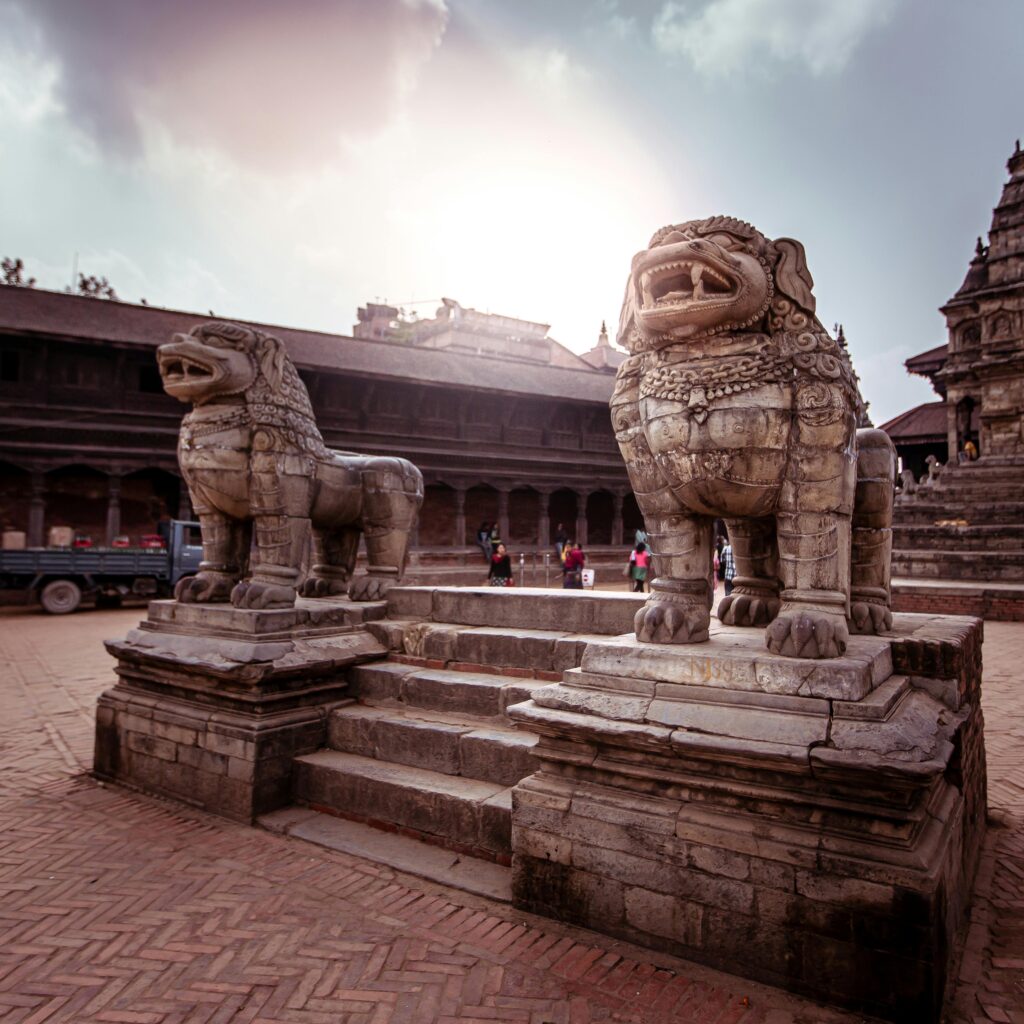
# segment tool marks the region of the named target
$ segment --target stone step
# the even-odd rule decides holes
[[[412,710],[350,704],[331,713],[328,726],[328,746],[337,751],[510,787],[540,767],[532,753],[538,737],[526,731],[501,726],[486,720],[473,721],[467,717]]]
[[[349,673],[349,693],[368,705],[403,705],[408,707],[492,719],[504,719],[507,707],[530,698],[535,689],[552,683],[531,678],[517,678],[493,673],[427,668],[390,660],[355,666]]]
[[[312,809],[415,836],[437,845],[501,863],[510,863],[511,787],[331,750],[322,750],[293,759],[293,795],[297,803]]]
[[[938,526],[931,524],[901,524],[893,527],[893,545],[895,550],[902,551],[911,549],[994,550],[1005,548],[1017,549],[1024,548],[1024,521],[1020,524],[993,524],[958,526]]]
[[[448,624],[534,630],[556,630],[577,634],[618,635],[632,631],[635,613],[646,599],[644,595],[606,591],[555,590],[529,587],[496,588],[486,587],[395,587],[387,593],[388,617],[392,619],[416,619]]]
[[[944,521],[962,519],[971,524],[1016,524],[1024,522],[1024,501],[963,503],[911,499],[907,502],[898,502],[894,509],[894,521],[896,525],[911,524],[934,524]]]
[[[894,575],[911,578],[920,577],[1000,581],[1014,581],[1024,579],[1024,550],[998,548],[985,553],[973,550],[898,550],[893,552],[892,571]]]
[[[588,641],[605,638],[597,634],[581,635],[558,629],[525,629],[510,627],[485,626],[391,618],[374,622],[369,628],[374,635],[388,650],[429,667],[497,671],[512,675],[557,681],[565,670],[578,665]]]
[[[290,807],[261,816],[256,823],[269,831],[391,867],[399,871],[504,903],[511,902],[511,872],[508,866],[446,849],[413,837],[379,829],[354,821],[300,807]]]

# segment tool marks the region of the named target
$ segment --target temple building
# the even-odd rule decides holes
[[[333,448],[409,457],[425,474],[426,496],[415,540],[421,549],[471,546],[481,521],[496,521],[503,537],[519,551],[547,547],[559,523],[588,546],[619,545],[642,523],[611,428],[608,405],[614,379],[602,354],[594,364],[547,337],[547,325],[478,313],[446,299],[435,318],[410,325],[400,321],[395,306],[366,305],[352,337],[262,324],[250,325],[281,338],[305,381],[326,443]],[[0,286],[0,527],[25,533],[30,546],[45,545],[52,526],[70,527],[100,545],[154,531],[158,519],[192,514],[178,471],[175,442],[185,407],[164,393],[154,357],[156,347],[211,316],[19,287]]]
[[[903,578],[893,593],[899,609],[966,612],[994,618],[1024,619],[1024,155],[1018,142],[1007,164],[1009,176],[992,219],[987,246],[980,238],[963,283],[942,309],[948,329],[948,343],[906,360],[907,371],[929,378],[940,400],[921,405],[884,424],[904,463],[904,489],[896,504],[893,573]],[[930,474],[922,479],[928,456],[934,456]]]

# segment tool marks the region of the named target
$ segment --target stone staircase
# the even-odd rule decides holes
[[[893,540],[894,607],[898,610],[979,614],[989,618],[1024,619],[1024,459],[989,457],[972,463],[946,466],[935,482],[899,499],[895,505]]]
[[[530,698],[537,688],[559,682],[564,671],[578,666],[588,642],[628,632],[643,595],[529,589],[404,587],[390,592],[387,617],[367,625],[389,651],[387,659],[354,667],[347,673],[352,701],[330,712],[327,748],[293,759],[294,808],[264,817],[264,826],[351,852],[361,852],[360,843],[374,842],[373,855],[404,869],[459,885],[451,857],[439,860],[410,846],[426,844],[454,853],[461,862],[482,861],[506,869],[511,860],[511,788],[538,768],[532,750],[538,737],[512,724],[507,709]],[[381,830],[399,838],[396,860],[370,830]],[[492,888],[466,887],[496,895]]]

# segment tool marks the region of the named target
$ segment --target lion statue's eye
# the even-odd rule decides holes
[[[717,233],[712,235],[708,236],[708,240],[716,244],[727,251],[737,251],[744,248],[743,243],[729,234]]]

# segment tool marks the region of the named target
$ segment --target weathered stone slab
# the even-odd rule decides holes
[[[632,636],[588,644],[581,665],[582,672],[668,683],[758,691],[775,694],[859,701],[893,672],[889,640],[881,637],[851,637],[844,657],[817,661],[811,661],[772,654],[764,649],[761,631],[736,627],[722,627],[713,631],[708,641],[691,645],[662,645],[639,642]]]
[[[635,613],[643,603],[643,595],[623,594],[611,592],[554,591],[543,588],[399,587],[387,592],[388,615],[393,618],[418,618],[453,624],[543,630],[556,629],[560,631],[584,634],[618,635],[632,630]]]

